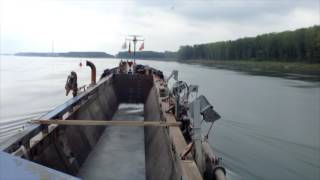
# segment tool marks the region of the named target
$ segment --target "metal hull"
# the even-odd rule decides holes
[[[140,74],[123,74],[115,73],[118,69],[113,69],[109,75],[103,78],[96,84],[83,93],[77,96],[40,118],[40,119],[45,120],[59,119],[64,120],[111,120],[118,108],[119,104],[126,103],[139,103],[144,105],[143,112],[144,121],[169,122],[177,122],[173,113],[166,112],[169,108],[169,104],[161,94],[161,90],[166,84],[162,77],[152,73]],[[77,176],[81,168],[91,152],[94,148],[106,128],[102,126],[73,126],[57,125],[34,125],[22,133],[15,136],[0,145],[1,150],[28,160],[70,175]],[[181,131],[180,127],[143,127],[144,139],[145,178],[153,180],[188,179],[192,180],[203,179],[202,174],[197,165],[191,153],[182,159],[181,156],[187,147],[187,143]],[[208,161],[210,172],[212,168],[213,157],[205,157]],[[112,146],[111,142],[108,146]]]

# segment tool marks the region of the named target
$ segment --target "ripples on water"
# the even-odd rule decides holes
[[[215,108],[221,114],[222,119],[216,122],[213,132],[209,139],[212,146],[223,159],[225,166],[245,179],[320,179],[320,84],[316,77],[293,75],[280,76],[276,75],[266,76],[266,74],[231,71],[198,65],[190,65],[173,62],[147,61],[137,61],[159,69],[168,75],[174,69],[179,70],[179,78],[190,84],[196,84],[200,86],[199,93],[206,95]],[[86,67],[79,68],[79,62],[85,59],[73,58],[53,58],[1,56],[0,64],[1,72],[0,76],[1,88],[0,95],[1,99],[0,108],[0,141],[13,134],[19,133],[28,126],[27,121],[38,117],[71,98],[65,96],[64,87],[67,76],[72,69],[78,73],[79,85],[89,84],[90,80],[90,69]],[[114,59],[90,59],[97,67],[97,77],[104,69],[116,66],[119,61]],[[203,125],[205,131],[207,126]]]

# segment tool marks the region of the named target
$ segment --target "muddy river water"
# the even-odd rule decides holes
[[[222,117],[215,125],[209,139],[211,145],[222,158],[223,164],[229,169],[244,179],[286,179],[290,180],[299,179],[320,179],[320,82],[306,76],[293,75],[279,76],[264,74],[256,74],[222,69],[197,65],[183,64],[176,62],[171,62],[139,60],[136,62],[148,65],[161,70],[168,76],[172,70],[179,70],[179,79],[191,84],[199,85],[199,94],[203,94],[208,98],[215,109]],[[0,65],[0,124],[0,141],[22,131],[29,124],[25,123],[30,119],[38,117],[71,98],[65,96],[64,86],[67,76],[72,69],[78,73],[79,85],[89,84],[90,80],[90,69],[86,67],[80,67],[79,62],[86,59],[74,58],[65,58],[1,56]],[[98,77],[104,69],[114,67],[119,63],[117,59],[89,59],[96,64]],[[209,127],[203,126],[204,131]]]

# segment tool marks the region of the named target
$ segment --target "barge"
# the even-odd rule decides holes
[[[217,157],[208,142],[208,135],[214,122],[220,118],[219,114],[215,112],[205,96],[197,96],[198,87],[179,80],[177,71],[173,71],[169,77],[165,77],[160,70],[139,64],[134,61],[121,61],[118,67],[105,70],[97,83],[95,65],[87,60],[86,65],[91,68],[91,84],[86,88],[78,88],[76,72],[70,72],[66,86],[67,95],[71,90],[74,97],[55,109],[36,120],[32,120],[29,128],[5,141],[0,144],[1,152],[1,178],[6,179],[135,179],[162,180],[221,180],[226,179],[226,170],[221,164],[221,158]],[[211,124],[209,131],[203,137],[201,127],[202,122]],[[169,88],[168,82],[173,79],[173,85]],[[138,114],[139,118],[134,117],[129,113]],[[135,142],[138,137],[143,141]],[[123,116],[124,111],[130,116]],[[192,100],[190,94],[195,94]],[[102,147],[100,153],[98,147]]]

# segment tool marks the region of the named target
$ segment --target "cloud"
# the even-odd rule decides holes
[[[256,22],[262,17],[266,15],[271,14],[275,16],[281,16],[285,15],[297,7],[310,9],[319,3],[316,1],[293,1],[295,0],[287,1],[282,0],[277,1],[269,0],[255,0],[257,1],[249,0],[235,0],[231,1],[225,0],[227,1],[193,1],[189,3],[185,3],[180,6],[182,7],[177,6],[176,11],[183,16],[187,17],[193,20],[204,21],[212,20],[215,21],[241,22]]]
[[[180,45],[210,42],[233,39],[246,36],[253,36],[263,33],[288,30],[319,24],[319,2],[315,0],[276,0],[204,0],[200,1],[190,0],[173,0],[153,1],[141,0],[137,1],[125,0],[116,1],[110,0],[104,1],[100,0],[94,1],[85,0],[79,1],[70,0],[66,1],[53,0],[29,1],[1,0],[1,40],[1,53],[24,51],[51,51],[51,44],[54,39],[56,51],[103,51],[115,53],[119,50],[126,34],[143,34],[146,39],[146,50],[177,50]]]

